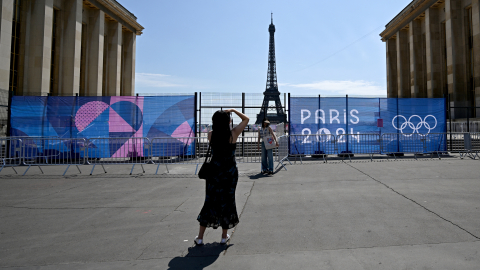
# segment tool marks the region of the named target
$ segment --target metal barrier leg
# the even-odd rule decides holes
[[[371,154],[370,156],[372,163],[373,161],[373,154]]]
[[[145,172],[143,165],[144,164],[140,164],[142,168],[143,172],[144,174]]]
[[[70,166],[69,164],[67,167],[67,168],[62,176],[64,176],[68,170]]]
[[[169,173],[168,167],[166,163],[165,166],[166,164],[167,173]]]
[[[160,164],[160,162],[157,167],[155,175],[157,175]]]
[[[95,164],[94,164],[91,171],[90,175],[92,175],[95,167],[97,165]]]
[[[198,168],[199,164],[196,165],[195,175],[197,175]]]
[[[30,169],[31,165],[28,165],[28,167],[22,176],[24,176],[29,169]]]
[[[101,165],[104,171],[104,173],[108,173],[107,172],[104,167],[102,163]]]
[[[4,164],[0,169],[0,173],[2,171],[5,166]]]
[[[80,174],[81,174],[81,170],[80,170],[78,165],[76,165],[77,168]]]
[[[287,172],[287,170],[282,161],[279,161],[275,169],[276,170],[280,164]]]
[[[132,175],[135,164],[133,164],[132,167],[130,174],[131,175]]]
[[[14,171],[17,175],[18,174],[14,167],[11,167]]]

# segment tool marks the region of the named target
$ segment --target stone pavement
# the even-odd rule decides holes
[[[326,164],[318,161],[306,161],[287,166],[288,171],[280,170],[273,176],[258,175],[259,164],[238,164],[241,173],[236,194],[240,224],[228,233],[233,236],[227,246],[219,246],[221,230],[208,229],[204,240],[209,243],[203,247],[193,247],[193,240],[198,231],[197,216],[203,204],[205,183],[193,174],[196,166],[186,165],[169,166],[169,174],[162,165],[158,175],[154,176],[156,165],[147,165],[145,175],[137,165],[132,176],[128,175],[132,166],[106,166],[107,175],[97,166],[93,176],[89,175],[92,166],[83,166],[81,175],[74,167],[69,169],[66,177],[61,176],[66,167],[43,167],[45,175],[40,174],[39,168],[32,167],[25,176],[14,175],[12,168],[5,168],[0,174],[0,268],[8,269],[273,269],[480,269],[480,161],[452,157],[439,160],[426,158],[416,161],[407,158],[397,161],[378,159],[373,162],[361,159],[350,162],[330,161]],[[19,167],[18,172],[22,174],[26,167]]]

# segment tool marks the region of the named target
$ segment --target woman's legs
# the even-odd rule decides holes
[[[223,229],[222,227],[222,238],[227,238],[227,235],[228,229]]]
[[[264,142],[262,142],[261,145],[261,171],[267,171],[268,169],[267,154],[267,150],[265,148]]]
[[[273,166],[274,168],[273,159],[273,149],[269,149],[268,151],[267,149],[268,161],[268,170],[272,172],[273,172]]]
[[[204,233],[206,229],[206,228],[207,227],[203,226],[200,225],[199,233],[197,238],[199,239],[203,239]]]
[[[197,238],[199,239],[203,239],[204,235],[205,230],[206,232],[206,227],[200,225],[199,233]],[[223,229],[222,227],[222,238],[227,238],[227,235],[228,229]]]

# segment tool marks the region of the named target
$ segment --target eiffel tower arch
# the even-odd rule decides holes
[[[267,76],[266,89],[264,93],[264,98],[260,112],[257,116],[256,124],[261,124],[266,117],[271,123],[279,123],[286,122],[286,115],[283,109],[280,98],[280,93],[278,90],[276,70],[275,45],[274,39],[275,27],[273,23],[273,15],[272,13],[271,23],[268,30],[270,35],[269,44],[268,69]],[[270,102],[274,103],[276,106],[269,106]]]

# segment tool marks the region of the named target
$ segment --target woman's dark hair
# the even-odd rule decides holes
[[[216,111],[212,117],[212,124],[213,122],[212,131],[213,129],[211,141],[212,146],[220,147],[228,145],[231,141],[232,135],[230,128],[230,115],[226,112],[222,110],[218,110],[220,111]]]

